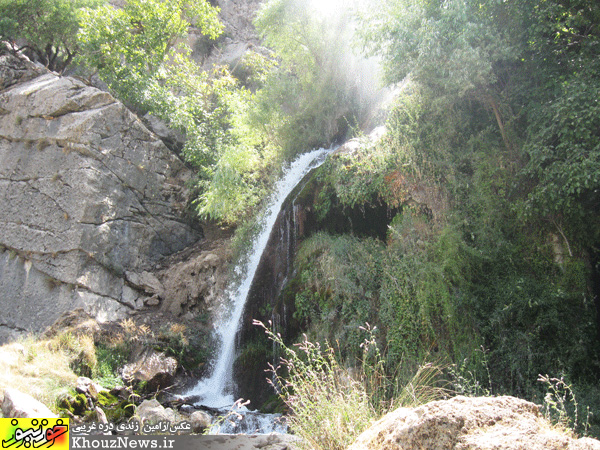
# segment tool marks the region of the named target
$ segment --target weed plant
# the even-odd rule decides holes
[[[388,377],[385,372],[383,359],[374,339],[373,331],[368,324],[362,328],[369,335],[361,346],[366,356],[360,370],[351,370],[342,365],[334,349],[327,342],[323,345],[309,341],[305,334],[303,340],[292,348],[285,345],[280,334],[276,334],[260,321],[254,321],[255,325],[262,327],[269,338],[280,347],[282,356],[279,367],[270,366],[274,378],[269,380],[289,409],[288,423],[291,431],[302,438],[299,447],[309,450],[339,450],[347,448],[371,423],[393,408],[400,406],[415,406],[438,398],[443,391],[433,386],[440,371],[431,364],[421,367],[411,381],[404,386],[398,386],[395,379]],[[388,396],[391,391],[393,399]]]
[[[558,378],[540,374],[537,381],[543,383],[546,389],[544,400],[542,407],[544,416],[551,422],[562,428],[569,429],[587,435],[589,434],[591,413],[589,405],[586,407],[584,412],[580,406],[574,391],[574,387],[562,376]],[[583,414],[580,418],[580,410]]]

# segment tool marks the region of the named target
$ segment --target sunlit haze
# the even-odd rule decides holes
[[[316,12],[320,15],[327,16],[337,14],[343,10],[363,3],[363,0],[311,0],[311,3]]]

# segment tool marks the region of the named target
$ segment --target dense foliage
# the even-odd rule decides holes
[[[600,6],[586,1],[451,1],[404,0],[383,2],[363,15],[362,38],[366,49],[382,54],[387,82],[403,84],[387,121],[387,134],[378,144],[364,143],[359,150],[334,156],[320,169],[320,192],[315,209],[323,219],[332,208],[381,207],[393,211],[385,243],[369,237],[318,233],[304,242],[297,257],[296,314],[317,338],[338,342],[349,364],[356,364],[357,321],[376,324],[385,346],[387,372],[404,378],[421,362],[431,360],[446,361],[457,392],[511,394],[542,402],[546,387],[537,381],[541,373],[568,380],[578,399],[581,419],[588,406],[596,415],[600,366],[598,280],[600,151],[598,115],[600,31],[596,25]],[[591,414],[588,423],[597,434],[599,421]]]
[[[190,57],[191,50],[184,41],[191,25],[195,25],[208,40],[215,40],[224,28],[217,16],[218,9],[213,7],[206,1],[180,1],[176,2],[129,0],[121,10],[108,5],[96,10],[87,9],[82,15],[82,26],[78,36],[82,47],[81,63],[96,71],[100,77],[118,97],[142,114],[149,113],[163,120],[172,127],[185,133],[183,156],[197,171],[196,187],[200,195],[196,204],[199,215],[234,224],[249,214],[264,195],[269,178],[261,178],[260,173],[272,156],[262,143],[260,136],[248,129],[246,116],[252,101],[252,93],[241,86],[226,67],[215,67],[211,70],[202,70]]]
[[[0,5],[0,40],[11,42],[14,49],[23,51],[33,59],[38,61],[51,70],[61,72],[69,65],[78,52],[77,33],[79,26],[78,12],[83,8],[93,8],[102,4],[105,0],[1,0]]]
[[[93,0],[0,0],[0,39],[23,42],[30,54],[53,70],[63,70],[78,53],[80,65],[99,76],[115,95],[141,114],[153,114],[186,135],[182,156],[197,169],[198,213],[204,217],[239,225],[256,212],[283,163],[302,150],[340,140],[366,121],[376,92],[365,90],[365,68],[352,53],[351,33],[358,29],[367,56],[377,55],[383,61],[385,83],[401,87],[387,118],[387,134],[376,143],[364,139],[359,149],[334,155],[319,171],[317,200],[313,207],[323,229],[304,241],[295,260],[296,274],[285,293],[295,301],[295,320],[318,340],[329,340],[347,366],[361,365],[362,324],[376,324],[386,377],[408,380],[423,361],[438,360],[447,365],[456,390],[463,393],[515,394],[542,402],[546,386],[537,382],[540,374],[568,381],[583,408],[590,405],[592,432],[599,435],[600,313],[600,3],[586,0],[380,0],[354,18],[347,9],[334,18],[318,14],[309,0],[267,0],[259,11],[254,24],[268,49],[246,54],[231,71],[223,66],[204,70],[191,60],[184,36],[195,25],[210,43],[224,30],[209,1],[128,0],[121,9]],[[385,208],[387,236],[374,233],[334,233],[323,223],[332,211],[369,210]]]
[[[273,136],[288,153],[296,153],[312,147],[327,145],[346,136],[349,128],[361,123],[373,99],[369,96],[367,81],[361,81],[361,75],[366,77],[366,68],[355,55],[352,48],[352,24],[349,10],[339,10],[335,16],[325,16],[316,11],[313,0],[267,0],[262,6],[254,22],[264,42],[272,49],[279,63],[277,71],[271,72],[258,96],[257,119],[268,126]]]

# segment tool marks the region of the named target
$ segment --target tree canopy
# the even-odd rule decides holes
[[[79,28],[79,11],[83,8],[95,8],[106,0],[0,0],[0,40],[13,42],[15,49],[20,49],[47,67],[51,70],[61,72],[69,65],[78,51],[77,32]]]

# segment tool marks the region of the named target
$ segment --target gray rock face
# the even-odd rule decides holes
[[[181,250],[199,239],[201,234],[182,218],[189,197],[183,183],[192,175],[181,161],[125,107],[108,94],[72,78],[41,71],[29,63],[8,55],[0,55],[0,293],[0,343],[23,332],[43,330],[67,311],[80,307],[101,321],[118,319],[143,306],[148,297],[165,295],[152,272],[161,258]]]

